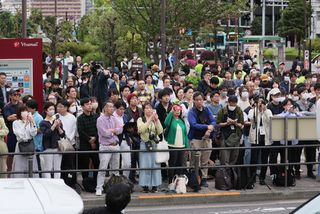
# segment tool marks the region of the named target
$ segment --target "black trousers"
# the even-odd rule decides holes
[[[62,159],[61,166],[61,170],[74,170],[75,168],[75,154],[63,154]],[[61,175],[61,177],[68,186],[73,187],[76,183],[76,173],[74,172],[62,172]]]
[[[311,162],[315,162],[316,160],[316,147],[305,147],[304,150],[305,148],[305,153],[306,163]],[[317,141],[301,141],[301,145],[319,145],[319,142]],[[312,173],[313,165],[315,164],[307,164],[307,169],[308,173]]]
[[[137,168],[137,163],[139,163],[139,153],[137,152],[132,152],[131,155],[131,168]],[[131,147],[132,150],[139,150],[140,148],[140,143],[136,142],[132,144]],[[136,174],[136,170],[131,170],[129,175],[129,179],[135,179]]]
[[[301,159],[302,149],[304,148],[290,148],[289,146],[288,151],[288,162],[291,163],[300,163]],[[297,165],[289,165],[289,169],[291,172],[295,172],[296,174],[300,174],[300,164],[295,164]],[[290,141],[288,141],[288,145],[292,145],[292,142]],[[301,145],[300,141],[297,145]]]
[[[169,167],[179,167],[183,166],[184,155],[185,151],[170,151],[169,154],[170,154],[169,163]],[[171,169],[169,170],[168,171],[168,181],[170,184],[172,180],[174,176],[175,175],[180,175],[184,173],[184,170],[182,169]],[[169,147],[169,149],[176,149],[178,148]]]
[[[79,169],[89,169],[89,164],[91,158],[94,168],[95,169],[99,169],[99,163],[100,163],[98,154],[96,153],[82,153],[84,154],[79,154],[78,159]],[[83,179],[88,177],[89,172],[82,172],[82,175]],[[98,172],[93,172],[94,178],[96,181]]]
[[[259,155],[261,156],[261,164],[266,164],[268,163],[268,159],[270,155],[271,149],[266,146],[265,143],[265,137],[263,136],[261,136],[258,143],[258,146],[265,146],[265,148],[259,149],[254,149],[254,146],[256,146],[256,145],[252,145],[251,158],[251,164],[256,164],[258,163]],[[266,176],[267,166],[262,166],[260,172],[259,178],[260,180],[264,180]],[[254,171],[256,171],[256,166],[255,169]]]
[[[277,159],[279,153],[281,158],[281,163],[285,163],[285,149],[283,148],[271,148],[270,155],[269,163],[274,164],[278,163],[277,162]],[[270,174],[277,174],[279,167],[281,171],[283,171],[285,167],[270,166]],[[280,141],[274,141],[272,145],[273,146],[281,146]]]

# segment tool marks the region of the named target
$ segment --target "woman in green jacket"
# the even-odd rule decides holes
[[[173,104],[172,110],[167,116],[164,122],[166,129],[164,136],[168,143],[169,149],[180,149],[189,148],[186,126],[184,122],[180,117],[182,109],[183,108],[179,105],[175,104],[174,106]],[[185,151],[170,151],[169,167],[178,167],[183,166],[184,161],[184,157]],[[179,174],[177,175],[183,174],[184,170],[180,169],[176,169],[178,170],[169,170],[168,175],[169,182],[171,182],[175,174]]]

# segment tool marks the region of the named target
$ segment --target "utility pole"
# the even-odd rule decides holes
[[[22,38],[27,38],[27,0],[22,0]]]
[[[312,41],[311,35],[312,33],[312,0],[309,0],[309,7],[310,13],[309,20],[310,18],[309,25],[310,30],[309,33],[309,71],[311,74],[312,70],[311,61],[312,59],[311,60],[312,53],[311,55],[312,49],[312,43],[311,45]],[[315,31],[315,28],[314,29]]]
[[[275,3],[273,0],[272,9],[272,34],[274,37],[275,33],[275,13],[274,6],[275,8]]]
[[[303,4],[304,8],[303,13],[304,11],[304,30],[303,45],[303,55],[305,55],[306,45],[306,41],[308,32],[307,23],[307,9],[306,0],[303,0]]]
[[[160,27],[161,37],[161,70],[164,71],[165,71],[166,63],[165,65],[165,61],[166,43],[166,30],[165,32],[166,25],[165,21],[166,17],[166,0],[161,0],[161,23]]]
[[[266,6],[265,2],[266,4],[265,0],[261,0],[263,1],[262,4],[263,4],[262,7],[262,35],[264,38],[265,34],[265,14]],[[262,48],[266,47],[265,46],[265,43],[263,38],[262,42],[263,42]]]
[[[51,74],[51,78],[54,79],[55,72],[56,66],[56,46],[58,30],[57,24],[57,0],[54,0],[54,15],[55,19],[54,28],[55,32],[53,36],[52,37],[51,47],[52,61],[51,67],[52,69]]]

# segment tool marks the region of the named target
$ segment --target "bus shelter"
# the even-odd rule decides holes
[[[241,43],[242,47],[241,47],[243,51],[249,50],[250,54],[253,57],[255,54],[261,70],[263,69],[263,61],[264,57],[263,54],[263,50],[265,46],[265,44],[271,45],[273,47],[271,48],[276,48],[276,54],[274,55],[277,55],[275,62],[277,65],[281,62],[285,62],[285,38],[284,38],[277,36],[265,36],[255,35],[251,35],[249,36],[245,36],[241,38],[238,39]]]

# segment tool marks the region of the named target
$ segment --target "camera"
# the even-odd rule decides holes
[[[152,133],[152,134],[149,135],[149,140],[157,144],[159,143],[159,141],[158,136]]]

